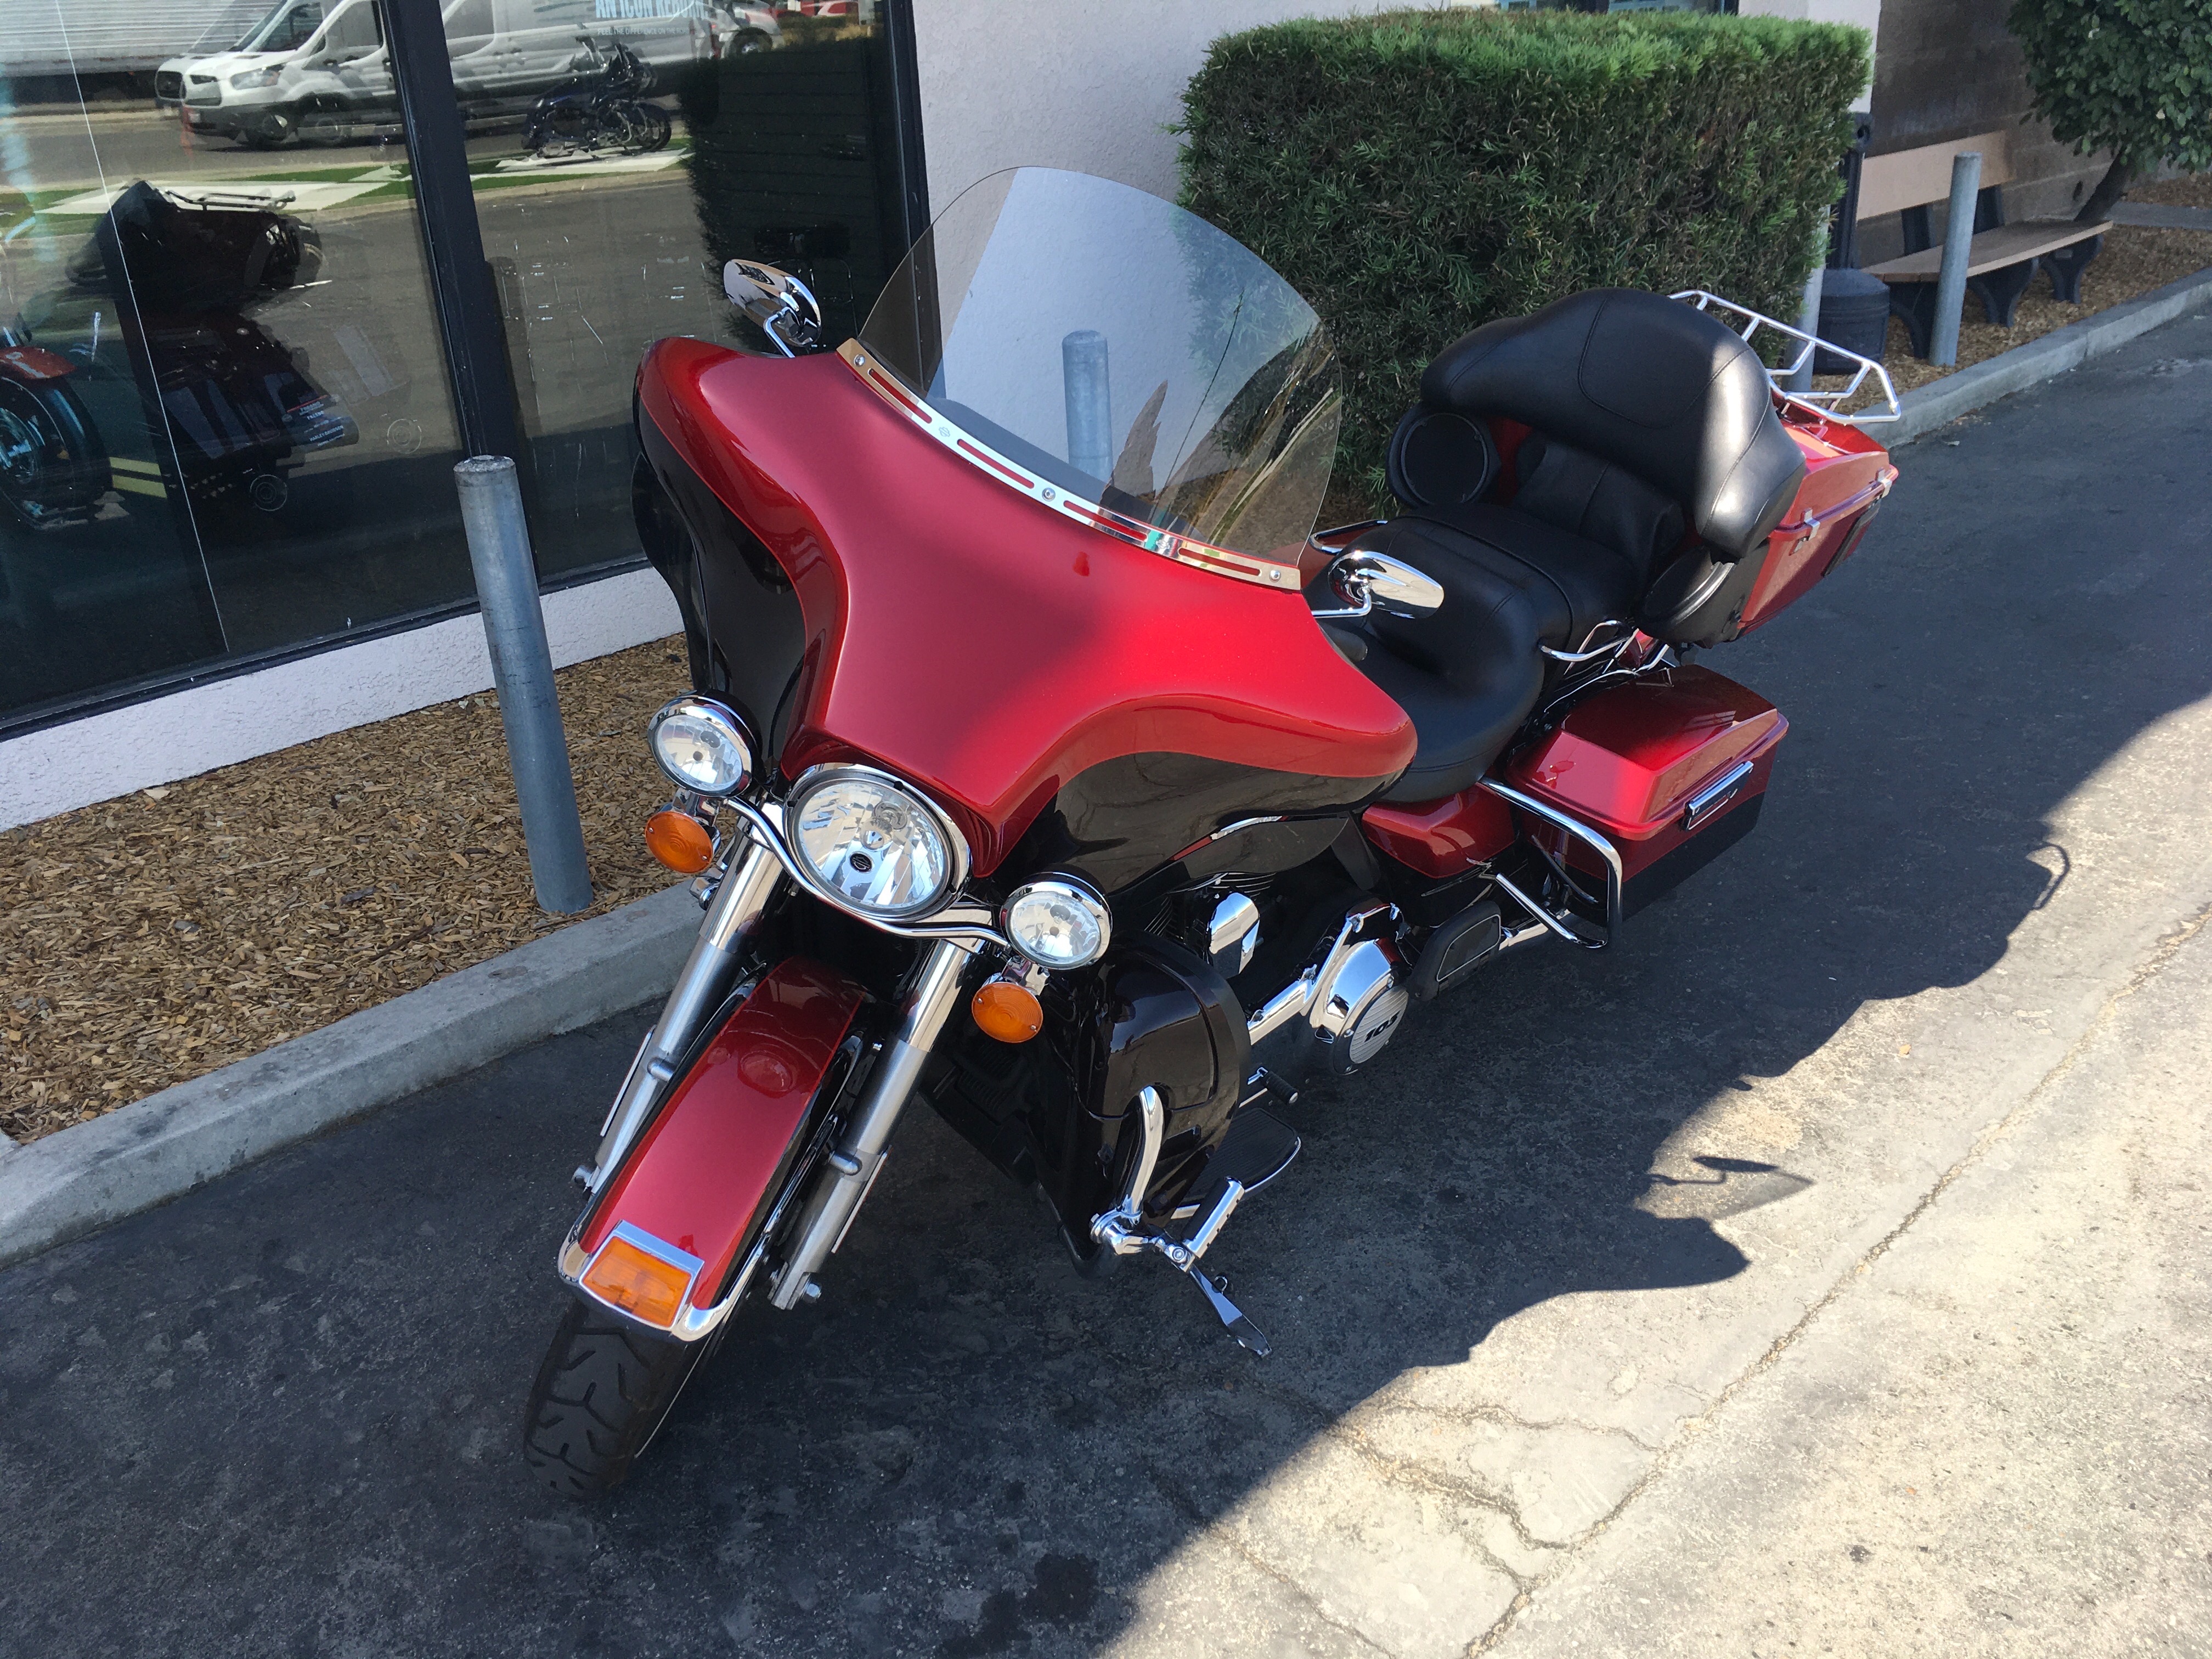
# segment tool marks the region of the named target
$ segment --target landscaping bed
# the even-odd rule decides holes
[[[535,903],[495,696],[488,692],[342,732],[187,780],[0,833],[0,957],[9,963],[0,1018],[0,1130],[18,1141],[44,1135],[222,1066],[511,949],[578,917],[549,917]],[[654,708],[690,684],[678,640],[578,665],[557,673],[595,894],[591,915],[651,894],[672,878],[644,852],[639,830],[670,788],[645,749],[644,724]]]
[[[1911,356],[1905,325],[1891,318],[1885,364],[1900,395],[2030,342],[2057,329],[2139,296],[2212,264],[2212,232],[2117,225],[2106,236],[2104,247],[2085,272],[2079,307],[2057,301],[2046,278],[2040,275],[2017,307],[2014,326],[2007,330],[1986,321],[1979,301],[1969,293],[1964,307],[1956,368],[1939,368]],[[2170,200],[2151,186],[2131,192],[2131,200]],[[2207,181],[2192,178],[2171,183],[2200,186]]]

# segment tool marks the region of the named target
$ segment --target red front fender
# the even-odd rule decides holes
[[[726,1019],[611,1179],[562,1255],[562,1275],[582,1292],[635,1318],[647,1316],[594,1288],[592,1267],[611,1240],[675,1266],[689,1276],[679,1306],[668,1320],[647,1319],[687,1337],[708,1333],[695,1316],[712,1308],[756,1237],[800,1152],[814,1102],[863,999],[860,988],[834,969],[801,957],[773,966]]]

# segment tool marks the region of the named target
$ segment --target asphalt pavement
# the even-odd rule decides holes
[[[2212,320],[2199,316],[1911,447],[1900,486],[1858,557],[1769,629],[1707,660],[1774,698],[1793,721],[1758,833],[1633,924],[1618,954],[1530,951],[1418,1016],[1370,1070],[1297,1108],[1305,1156],[1237,1218],[1217,1255],[1274,1353],[1258,1362],[1228,1343],[1192,1289],[1157,1263],[1093,1285],[1067,1270],[1046,1218],[926,1114],[908,1120],[884,1178],[810,1310],[750,1311],[624,1490],[588,1510],[537,1492],[519,1456],[519,1407],[561,1301],[550,1269],[581,1157],[646,1016],[558,1038],[0,1277],[0,1650],[31,1655],[1302,1655],[1516,1653],[2203,1652],[2212,1595],[2204,1540],[2205,1079],[2212,520],[2203,466],[2212,426]]]

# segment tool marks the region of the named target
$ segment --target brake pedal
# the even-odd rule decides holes
[[[1258,1358],[1267,1358],[1270,1351],[1268,1340],[1226,1294],[1228,1280],[1225,1275],[1210,1278],[1194,1262],[1183,1269],[1188,1278],[1196,1285],[1235,1341]]]

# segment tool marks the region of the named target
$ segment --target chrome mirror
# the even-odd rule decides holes
[[[1354,549],[1340,555],[1328,568],[1330,587],[1346,608],[1317,611],[1313,613],[1318,619],[1348,619],[1363,617],[1376,611],[1408,620],[1433,615],[1443,605],[1444,591],[1434,579],[1404,562],[1372,550]]]
[[[821,349],[822,316],[817,301],[805,284],[787,271],[761,262],[733,258],[724,265],[724,289],[728,300],[764,331],[773,343],[787,357]]]

